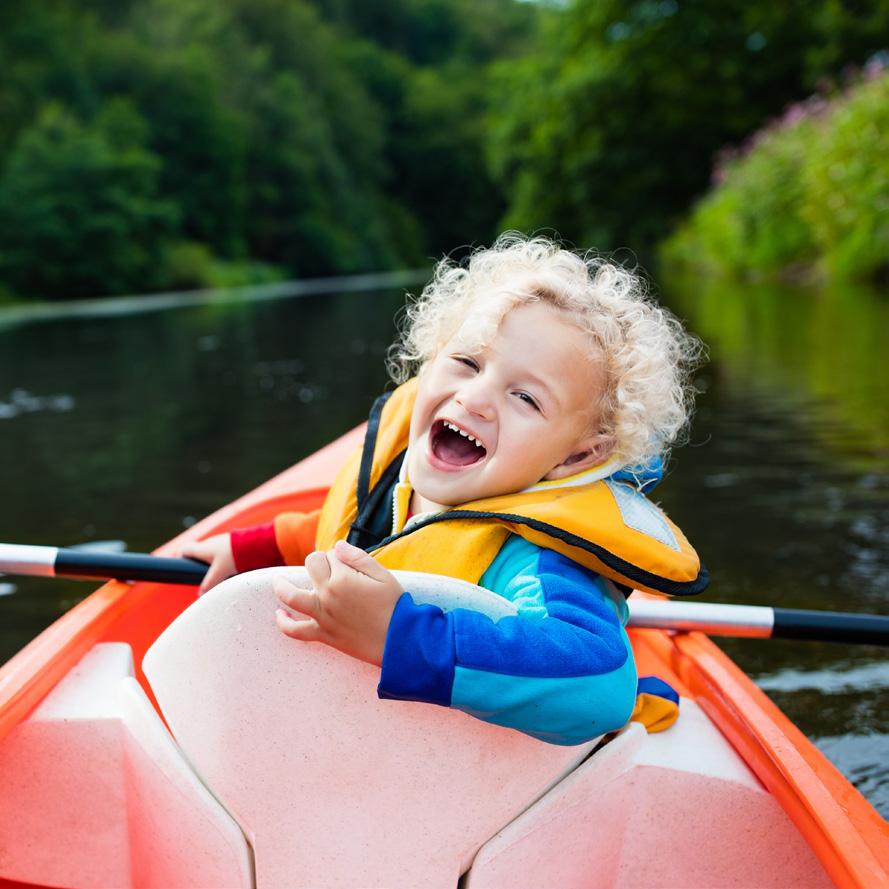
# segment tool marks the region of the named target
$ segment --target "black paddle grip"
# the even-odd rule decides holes
[[[834,642],[841,642],[889,646],[889,616],[882,615],[813,611],[780,608],[775,607],[772,638],[816,640]]]
[[[60,575],[96,579],[138,580],[198,586],[208,570],[208,564],[192,559],[160,557],[137,553],[109,553],[60,549],[55,560],[55,574]]]

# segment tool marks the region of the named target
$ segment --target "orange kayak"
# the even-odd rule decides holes
[[[107,582],[0,668],[0,887],[198,886],[293,887],[305,886],[624,887],[800,886],[889,887],[889,824],[727,656],[700,632],[630,631],[640,673],[662,676],[682,694],[680,721],[666,732],[648,736],[639,724],[580,748],[556,748],[441,707],[376,700],[374,669],[320,646],[288,645],[267,615],[267,571],[230,580],[196,603],[194,588],[154,583]],[[156,553],[174,555],[184,541],[268,520],[283,510],[310,510],[320,505],[338,467],[362,437],[359,428],[202,521]]]

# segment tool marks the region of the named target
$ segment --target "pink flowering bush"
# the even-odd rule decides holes
[[[661,252],[666,260],[736,276],[796,278],[818,276],[867,279],[883,277],[889,270],[889,75],[881,60],[876,60],[852,86],[830,98],[818,95],[789,107],[781,117],[759,131],[740,148],[723,152],[717,160],[711,191],[697,204],[690,216],[664,244]]]

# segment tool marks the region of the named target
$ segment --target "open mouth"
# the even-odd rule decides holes
[[[446,420],[437,420],[433,423],[430,435],[430,449],[437,459],[448,465],[459,467],[469,466],[478,462],[486,456],[486,450],[480,442],[468,433]]]

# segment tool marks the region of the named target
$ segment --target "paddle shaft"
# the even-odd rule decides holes
[[[669,601],[635,600],[628,603],[630,608],[629,627],[652,628],[685,631],[697,630],[710,635],[735,637],[774,638],[852,643],[889,646],[889,616],[870,614],[806,610],[775,607]]]
[[[190,559],[161,557],[137,553],[117,553],[90,551],[43,546],[0,544],[0,573],[45,576],[49,577],[58,576],[86,579],[104,579],[137,580],[190,585],[199,585],[209,567],[205,563]]]
[[[889,646],[889,616],[777,608],[758,606],[652,600],[633,600],[628,603],[630,610],[629,627],[686,631],[696,630],[712,635],[738,637],[800,639]],[[97,579],[136,580],[199,586],[207,570],[207,564],[192,559],[160,557],[135,553],[110,553],[41,546],[0,544],[0,573]]]

